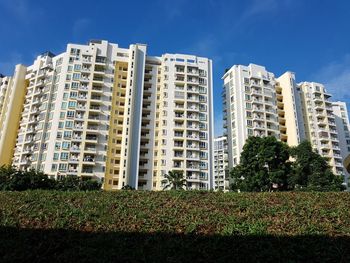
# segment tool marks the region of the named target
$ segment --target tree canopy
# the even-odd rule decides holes
[[[182,190],[187,187],[187,181],[184,177],[183,171],[177,171],[173,170],[175,171],[169,171],[169,173],[164,175],[164,179],[165,178],[163,182],[165,183],[163,190],[169,189],[176,190]]]
[[[274,137],[249,137],[244,146],[240,158],[240,163],[231,170],[232,184],[232,190],[247,191],[274,191],[297,190],[334,191],[339,191],[344,189],[342,184],[343,180],[340,176],[333,174],[327,160],[312,150],[311,144],[307,141],[302,142],[298,146],[291,148],[286,144],[278,140]]]

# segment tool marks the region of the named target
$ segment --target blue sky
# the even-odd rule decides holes
[[[221,77],[225,69],[235,64],[247,64],[252,63],[265,65],[269,71],[274,72],[277,76],[288,70],[294,71],[298,81],[317,81],[325,84],[329,92],[333,93],[335,99],[350,102],[350,1],[334,0],[248,0],[244,1],[196,0],[188,1],[180,0],[116,1],[84,1],[0,0],[0,73],[11,74],[16,63],[30,64],[37,55],[48,50],[57,53],[63,52],[67,43],[85,43],[90,39],[105,39],[125,47],[132,43],[147,43],[150,55],[158,55],[165,53],[187,53],[210,57],[214,64],[214,83],[215,133],[221,134],[222,103],[220,94],[222,89]]]

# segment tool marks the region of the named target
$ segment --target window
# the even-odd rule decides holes
[[[66,150],[70,148],[70,142],[65,141],[63,142],[62,143],[62,149]]]
[[[58,127],[60,129],[62,129],[64,126],[64,122],[59,122]]]
[[[59,156],[59,153],[54,153],[53,158],[53,160],[58,160]]]
[[[63,137],[66,138],[71,138],[72,136],[72,132],[70,131],[64,131]]]
[[[75,108],[77,103],[75,102],[77,101],[69,101],[68,104],[68,108]]]
[[[80,74],[78,73],[74,73],[73,76],[73,80],[79,80],[80,78]]]
[[[67,164],[65,163],[60,163],[59,166],[59,171],[66,171],[67,169]]]
[[[67,111],[67,118],[74,118],[75,112],[73,111]]]
[[[74,67],[74,71],[80,71],[81,69],[81,65],[79,64],[75,64]]]
[[[71,87],[73,89],[78,89],[79,85],[79,83],[77,82],[72,82]]]
[[[72,128],[73,126],[73,121],[66,121],[65,126],[67,128]]]
[[[62,102],[61,107],[62,110],[65,110],[67,107],[67,102]]]
[[[60,150],[61,144],[60,142],[56,142],[55,145],[55,150]]]
[[[60,112],[60,118],[63,119],[65,118],[65,112]]]
[[[51,172],[56,172],[57,170],[57,164],[52,164],[51,168]]]
[[[76,98],[78,94],[77,92],[70,92],[70,98]]]
[[[61,153],[60,160],[68,160],[68,153],[64,152],[65,153]]]

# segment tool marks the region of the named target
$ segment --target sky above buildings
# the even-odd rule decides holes
[[[333,99],[346,101],[350,107],[350,0],[248,0],[244,1],[194,0],[103,1],[41,0],[0,0],[0,73],[8,75],[13,73],[14,65],[19,63],[30,64],[37,55],[45,51],[51,51],[58,54],[64,51],[67,43],[86,43],[91,39],[104,39],[118,44],[122,47],[127,47],[133,43],[147,43],[149,55],[160,55],[164,53],[182,53],[203,56],[213,59],[215,134],[219,136],[222,132],[222,102],[221,98],[222,84],[221,76],[226,68],[230,68],[233,64],[246,64],[253,63],[263,65],[278,76],[288,70],[296,73],[297,82],[306,81],[314,81],[324,83],[328,91],[333,94]]]

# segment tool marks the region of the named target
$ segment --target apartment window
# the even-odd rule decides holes
[[[70,148],[70,142],[66,141],[65,141],[63,142],[62,143],[62,149],[66,150]]]
[[[81,65],[79,64],[75,64],[74,67],[74,71],[80,71],[81,69]]]
[[[67,164],[65,163],[60,163],[59,166],[59,171],[66,171],[67,169]]]
[[[80,78],[80,73],[74,73],[73,76],[73,80],[79,80]]]
[[[59,158],[59,153],[54,153],[53,158],[53,160],[58,160]]]
[[[253,130],[252,129],[248,129],[248,135],[251,136],[253,135]]]
[[[66,121],[65,126],[67,128],[72,128],[73,126],[73,121]]]
[[[60,112],[60,118],[63,119],[65,118],[65,112]]]
[[[72,132],[70,131],[64,131],[63,137],[66,138],[71,138],[72,136]]]
[[[65,153],[61,153],[60,160],[68,160],[68,153],[64,152]]]
[[[70,98],[76,98],[78,94],[79,93],[72,91],[74,92],[70,92]]]
[[[60,142],[56,142],[55,145],[55,150],[60,150],[61,144]]]
[[[52,164],[51,168],[51,172],[56,172],[57,170],[57,164]]]
[[[61,107],[62,110],[65,110],[67,107],[67,102],[62,102]]]
[[[77,103],[75,102],[77,101],[69,101],[68,104],[68,108],[75,108]]]
[[[252,107],[251,103],[246,103],[246,107],[247,109],[251,109]]]
[[[58,127],[60,129],[64,128],[64,122],[59,122]]]
[[[67,111],[67,118],[73,118],[75,114],[75,112],[73,111]]]
[[[71,88],[74,89],[78,89],[79,85],[79,83],[77,82],[72,82],[71,84]]]

